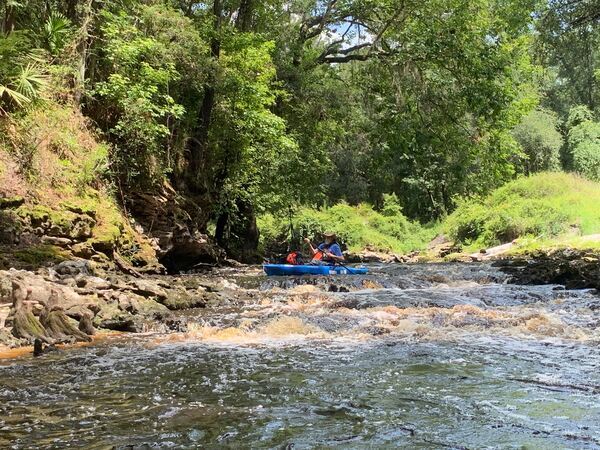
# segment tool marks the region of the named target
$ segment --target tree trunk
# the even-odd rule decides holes
[[[240,6],[236,20],[235,26],[239,31],[246,32],[250,31],[252,23],[252,16],[254,5],[254,0],[241,0]]]
[[[49,307],[42,313],[41,322],[49,336],[60,342],[77,341],[88,342],[92,340],[88,335],[81,331],[70,323],[68,318],[62,310]]]
[[[2,23],[2,34],[7,35],[11,33],[14,29],[14,24],[15,18],[14,14],[15,10],[14,6],[7,5],[5,8],[5,12],[4,17]]]
[[[226,233],[229,220],[229,214],[226,212],[222,212],[217,218],[215,233],[215,239],[218,245],[223,249],[227,250],[226,246],[227,244],[227,238]]]
[[[242,256],[244,260],[249,261],[255,257],[259,241],[259,230],[257,225],[255,212],[253,205],[249,202],[243,201],[238,203],[238,208],[242,219],[242,223],[244,228],[241,232],[239,237],[242,239]]]
[[[78,56],[77,69],[77,73],[74,85],[74,95],[76,103],[80,104],[83,95],[86,76],[88,55],[93,39],[90,35],[89,31],[91,27],[94,16],[94,12],[97,5],[95,0],[88,0],[83,8],[81,26],[79,31],[80,33],[77,44],[77,52]],[[71,14],[76,14],[74,5],[69,8],[74,10],[69,13]]]
[[[78,0],[68,0],[66,3],[65,14],[66,12],[66,17],[74,24],[78,22],[78,15],[77,6],[79,2]]]
[[[209,137],[210,127],[215,101],[215,90],[214,86],[216,79],[214,73],[208,81],[203,98],[199,114],[197,127],[193,137],[190,141],[190,150],[189,173],[194,188],[198,189],[200,176],[203,172],[202,168],[209,142]],[[221,27],[222,17],[222,0],[214,0],[213,7],[213,27],[214,35],[211,41],[211,55],[214,60],[218,61],[220,54],[220,40],[218,34]]]

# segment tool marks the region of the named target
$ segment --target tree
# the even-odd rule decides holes
[[[580,106],[572,109],[569,115],[568,126],[569,126],[568,139],[569,150],[572,160],[573,170],[592,180],[600,181],[600,123],[593,120],[592,113],[585,107]]]
[[[520,164],[524,173],[528,175],[536,172],[552,170],[558,170],[560,167],[560,151],[563,145],[563,138],[557,129],[557,117],[555,113],[541,109],[536,109],[522,119],[520,124],[516,126],[513,132],[514,137],[521,146],[524,156]]]
[[[598,106],[599,94],[595,73],[600,67],[600,33],[598,27],[598,2],[587,0],[553,0],[544,3],[536,23],[537,35],[536,52],[538,60],[548,68],[552,77],[552,83],[546,87],[545,106],[554,110],[565,120],[569,112],[570,108],[577,105],[585,105],[593,111]]]
[[[186,128],[185,107],[201,97],[201,84],[205,76],[201,62],[205,60],[206,45],[200,37],[191,20],[172,10],[159,6],[143,6],[135,8],[130,12],[116,6],[101,13],[101,37],[103,44],[95,75],[98,80],[93,84],[92,99],[86,106],[86,110],[103,128],[114,145],[113,168],[118,176],[129,186],[140,184],[147,186],[161,185],[165,175],[176,169],[179,154],[174,147],[178,131]],[[189,81],[181,76],[184,72],[187,77],[197,77]]]

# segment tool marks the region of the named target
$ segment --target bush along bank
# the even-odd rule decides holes
[[[516,239],[529,240],[533,250],[535,241],[544,246],[551,242],[569,237],[573,238],[600,233],[600,184],[568,173],[541,173],[533,176],[520,178],[496,190],[482,200],[472,200],[463,202],[445,221],[442,228],[449,238],[471,250],[507,243]]]
[[[343,203],[320,209],[301,207],[294,211],[291,218],[283,216],[264,215],[259,218],[258,223],[261,233],[261,251],[267,256],[281,255],[289,249],[303,249],[302,238],[307,237],[316,241],[321,238],[324,231],[335,232],[346,253],[352,255],[363,255],[376,254],[385,259],[386,255],[405,254],[424,249],[429,241],[435,236],[436,230],[434,226],[425,227],[409,220],[404,215],[395,195],[385,195],[382,210],[375,210],[371,205],[361,204],[354,206]]]

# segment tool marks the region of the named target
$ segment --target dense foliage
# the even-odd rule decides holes
[[[419,224],[409,221],[403,214],[396,195],[385,195],[381,211],[376,211],[368,204],[353,206],[343,203],[317,211],[310,208],[300,208],[291,218],[277,217],[267,214],[260,218],[262,250],[269,255],[284,252],[291,248],[301,248],[303,238],[308,237],[317,243],[323,232],[332,231],[336,233],[340,241],[351,251],[360,251],[364,249],[379,252],[394,252],[405,253],[423,248],[435,235],[436,227],[423,227]]]
[[[563,145],[563,137],[557,129],[557,118],[555,114],[549,111],[541,110],[535,110],[523,118],[523,120],[514,129],[513,133],[515,138],[521,146],[524,156],[521,163],[523,171],[527,174],[551,170],[558,170],[560,167],[560,151]]]
[[[260,240],[256,221],[261,215],[264,233],[281,235],[289,210],[298,229],[312,216],[322,226],[349,232],[350,246],[373,244],[378,248],[411,247],[412,221],[428,222],[448,215],[466,198],[483,196],[519,175],[548,170],[573,170],[593,179],[600,178],[600,131],[596,116],[600,8],[593,1],[475,0],[214,0],[207,2],[164,0],[30,0],[0,4],[0,114],[14,117],[49,100],[80,108],[110,145],[106,175],[124,196],[134,191],[159,191],[168,185],[197,204],[199,228],[213,230],[218,243],[235,255],[256,248]],[[382,236],[366,240],[357,237],[360,219]],[[397,214],[386,215],[391,197],[399,205]],[[491,228],[486,241],[506,239]],[[275,217],[279,225],[266,226]]]
[[[504,186],[480,201],[467,201],[461,204],[447,220],[444,227],[449,236],[461,243],[481,248],[511,241],[516,238],[528,236],[538,239],[555,237],[568,233],[573,235],[590,234],[597,232],[600,228],[600,185],[569,174],[559,173],[541,173],[531,177],[523,177]]]

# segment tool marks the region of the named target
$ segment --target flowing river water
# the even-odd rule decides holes
[[[319,448],[600,448],[600,296],[589,290],[570,291],[558,286],[518,286],[505,283],[505,277],[487,264],[439,264],[435,265],[371,266],[371,275],[322,278],[266,278],[255,272],[222,274],[231,282],[251,291],[251,301],[185,312],[190,325],[186,333],[137,335],[117,338],[36,358],[27,356],[0,362],[0,448]]]

